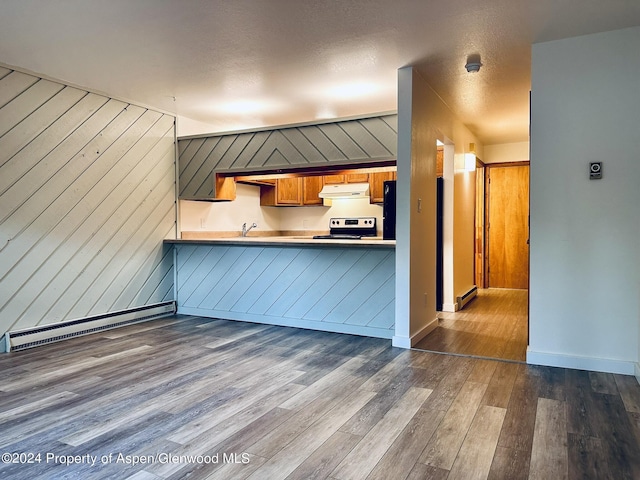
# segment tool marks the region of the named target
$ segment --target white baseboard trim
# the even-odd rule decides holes
[[[407,349],[411,348],[437,327],[438,323],[438,318],[435,318],[416,333],[410,337],[396,336],[394,335],[392,339],[392,346]]]
[[[458,305],[457,303],[453,303],[449,304],[450,303],[444,303],[442,307],[442,311],[447,312],[456,312],[458,309]]]
[[[638,377],[638,364],[634,366],[634,362],[628,361],[572,355],[536,351],[528,347],[527,349],[526,360],[528,364],[540,365],[602,372],[629,375],[634,375],[634,369],[636,377]]]

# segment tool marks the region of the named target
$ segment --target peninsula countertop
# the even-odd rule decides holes
[[[328,247],[379,248],[393,249],[396,245],[396,240],[383,240],[382,237],[363,237],[360,239],[315,239],[311,236],[299,235],[286,236],[256,236],[216,237],[172,239],[165,239],[164,244],[192,244],[217,245],[271,246],[319,247]]]

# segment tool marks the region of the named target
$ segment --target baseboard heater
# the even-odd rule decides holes
[[[142,322],[174,314],[176,310],[175,300],[155,304],[72,320],[9,332],[5,333],[6,352],[21,350],[70,338]]]
[[[457,296],[457,310],[461,310],[468,303],[477,295],[477,286],[474,285],[468,292],[461,296]]]

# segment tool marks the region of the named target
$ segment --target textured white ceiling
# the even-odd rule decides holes
[[[486,145],[528,140],[530,72],[530,52],[532,43],[640,25],[640,0],[175,0],[1,0],[0,5],[0,62],[168,111],[211,125],[211,131],[226,131],[396,110],[397,68],[416,65],[429,84]],[[484,66],[478,74],[468,74],[463,67],[469,54],[480,54]]]

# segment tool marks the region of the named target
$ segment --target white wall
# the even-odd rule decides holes
[[[640,144],[637,137],[640,124],[640,62],[635,61],[640,47],[640,27],[533,45],[532,68],[531,186],[531,240],[530,345],[527,356],[528,362],[632,374],[639,355],[639,297],[640,181]],[[589,181],[588,170],[589,161],[603,161],[603,179]]]
[[[177,135],[179,138],[188,136],[197,135],[207,134],[211,133],[216,132],[216,127],[210,124],[202,122],[187,117],[181,116],[177,116]]]
[[[510,162],[525,161],[529,161],[529,142],[516,142],[518,143],[513,143],[489,145],[484,146],[483,154],[480,158],[485,164],[494,163]]]
[[[260,207],[260,189],[256,186],[237,184],[237,193],[236,200],[229,202],[214,202],[180,201],[180,219],[181,231],[208,231],[213,232],[236,231],[240,232],[243,223],[257,223],[256,232],[290,230],[327,231],[329,227],[329,218],[334,217],[376,216],[380,233],[382,228],[382,206],[369,204],[369,199],[334,199],[331,207],[320,206],[298,207]]]
[[[482,147],[477,140],[452,113],[421,75],[409,66],[399,70],[398,99],[398,174],[396,272],[396,335],[393,340],[395,346],[408,347],[414,344],[437,325],[435,306],[436,208],[436,139],[443,139],[454,144],[454,170],[470,143],[475,143],[479,154],[482,155]],[[467,256],[473,261],[473,241],[463,248],[471,250],[463,252],[454,252],[454,256]],[[467,280],[460,279],[461,283],[473,282],[473,262],[470,261],[466,274]],[[459,219],[462,223],[467,209],[459,209]],[[472,208],[469,220],[472,233],[474,217]]]
[[[280,229],[280,209],[271,207],[260,207],[260,192],[259,187],[241,184],[237,184],[236,193],[236,200],[229,202],[208,202],[180,200],[180,231],[209,231],[213,232],[228,231],[241,231],[243,223],[258,223],[257,231],[271,231]]]

